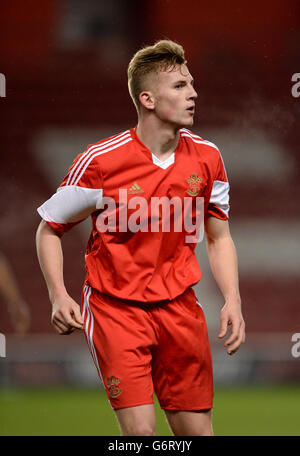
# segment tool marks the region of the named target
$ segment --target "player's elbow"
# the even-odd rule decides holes
[[[44,235],[54,235],[58,237],[60,237],[58,233],[43,219],[42,219],[38,226],[37,230],[36,231],[36,239],[37,243]]]
[[[48,225],[45,221],[45,220],[42,219],[39,224],[36,231],[36,239],[40,238],[40,237],[44,232],[48,230]]]
[[[224,235],[216,236],[211,236],[207,234],[206,235],[206,245],[208,252],[213,251],[222,251],[229,248],[234,248],[234,243],[230,233],[222,234]]]

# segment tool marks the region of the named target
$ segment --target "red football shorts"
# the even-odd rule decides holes
[[[99,375],[113,409],[117,409],[153,403],[153,390],[162,408],[168,410],[203,410],[212,408],[213,391],[212,359],[204,314],[192,288],[171,301],[163,301],[156,303],[145,303],[125,301],[102,294],[85,284],[82,299],[82,313],[85,324],[85,335]]]

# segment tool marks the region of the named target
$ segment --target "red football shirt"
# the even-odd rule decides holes
[[[182,202],[182,209],[186,200],[204,197],[204,217],[211,215],[226,220],[228,216],[229,206],[229,185],[220,152],[216,146],[185,129],[181,129],[177,148],[167,160],[162,162],[139,140],[134,128],[91,145],[75,159],[57,192],[38,209],[39,215],[60,235],[90,215],[92,219],[92,229],[88,242],[85,258],[88,284],[103,293],[123,299],[147,302],[154,302],[174,298],[199,281],[201,277],[201,272],[194,252],[196,244],[187,242],[187,233],[183,228],[180,232],[175,226],[176,204]],[[173,202],[169,207],[170,220],[163,219],[163,208],[153,216],[153,203],[164,199]],[[195,206],[193,202],[193,221],[195,218]]]

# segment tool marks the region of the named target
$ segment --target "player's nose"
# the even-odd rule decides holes
[[[195,100],[198,96],[198,94],[195,89],[193,85],[191,85],[190,88],[189,99]]]

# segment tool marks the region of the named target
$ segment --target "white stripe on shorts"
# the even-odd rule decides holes
[[[196,304],[200,306],[203,311],[203,308],[201,304],[198,300],[196,300]]]
[[[83,320],[86,314],[85,327],[85,332],[89,347],[96,367],[103,386],[105,386],[99,365],[96,352],[93,341],[94,318],[89,305],[89,300],[92,290],[90,287],[86,286],[84,288],[84,292],[83,315],[82,313]],[[90,327],[89,329],[89,323],[91,320]]]

